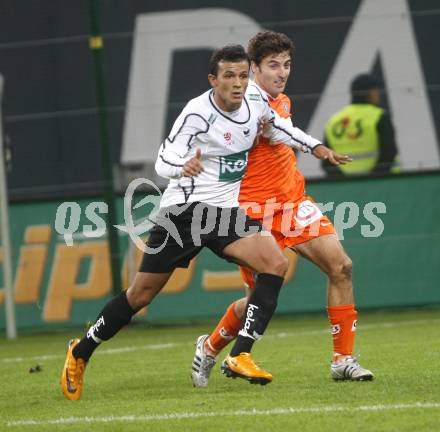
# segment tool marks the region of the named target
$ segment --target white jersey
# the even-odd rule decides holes
[[[200,202],[219,207],[237,207],[241,181],[246,171],[248,154],[252,147],[261,121],[270,122],[266,135],[275,143],[283,142],[304,152],[310,152],[320,142],[293,126],[290,119],[282,119],[270,106],[265,93],[254,82],[250,81],[241,107],[233,112],[222,111],[215,102],[212,89],[189,101],[175,122],[169,135],[161,145],[155,167],[158,175],[171,179],[161,200],[160,208],[182,203]],[[185,162],[194,156],[198,147],[201,151],[201,161],[205,170],[195,177],[182,177],[182,168]]]

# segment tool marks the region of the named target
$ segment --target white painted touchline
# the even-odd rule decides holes
[[[97,350],[95,354],[99,355],[114,354],[128,352],[133,352],[147,350],[157,350],[174,348],[180,346],[187,346],[191,344],[187,343],[175,343],[172,342],[164,344],[155,344],[136,346],[131,346],[116,348],[110,348]],[[440,319],[432,318],[434,319],[429,319],[402,321],[389,322],[374,324],[368,324],[360,325],[358,329],[361,331],[368,330],[374,330],[384,328],[395,328],[405,326],[410,326],[424,324],[431,324],[436,322],[440,322]],[[299,337],[326,334],[330,333],[330,329],[321,329],[319,330],[307,330],[295,332],[280,332],[272,334],[268,334],[264,336],[265,339],[272,338]],[[39,361],[56,359],[65,357],[65,353],[61,354],[52,354],[27,357],[11,357],[0,359],[0,363],[18,363],[28,361]]]
[[[132,352],[146,350],[159,350],[173,348],[179,346],[189,345],[186,343],[168,343],[166,344],[156,344],[137,346],[131,346],[116,348],[109,348],[96,351],[95,355],[124,353],[128,352]],[[65,353],[61,354],[56,354],[44,355],[28,357],[17,357],[5,358],[0,360],[3,363],[11,363],[28,361],[49,360],[65,357]]]
[[[141,350],[160,350],[165,349],[174,348],[180,345],[188,345],[185,343],[168,343],[164,344],[155,344],[140,346],[132,346],[116,348],[112,348],[104,349],[101,351],[97,351],[97,353],[104,354],[110,354],[123,353]]]
[[[289,407],[281,408],[274,408],[266,410],[259,410],[255,409],[247,410],[207,412],[189,412],[141,415],[108,416],[102,417],[70,417],[45,420],[18,420],[6,422],[6,427],[49,425],[59,425],[68,424],[89,423],[132,422],[138,422],[161,421],[190,419],[208,417],[221,417],[252,416],[259,415],[263,416],[276,415],[287,415],[307,413],[314,413],[321,414],[338,412],[377,411],[400,410],[423,409],[440,409],[440,403],[429,403],[416,402],[409,403],[382,405],[344,406],[340,405],[322,406],[298,408]]]

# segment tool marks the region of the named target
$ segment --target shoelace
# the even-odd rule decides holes
[[[205,356],[205,357],[201,363],[200,368],[206,372],[209,372],[216,363],[216,361],[214,357],[210,356]]]
[[[258,364],[254,361],[252,359],[250,355],[250,353],[246,353],[246,354],[245,358],[248,363],[252,363],[255,367],[255,369],[260,370],[262,370]]]
[[[359,362],[358,361],[359,355],[357,356],[352,356],[347,358],[346,360],[349,360],[350,362],[359,366]]]
[[[349,378],[350,377],[352,377],[353,373],[354,373],[361,368],[360,367],[358,360],[359,355],[355,357],[348,357],[344,360],[349,364],[345,367],[344,371],[344,375]]]
[[[203,342],[201,349],[202,354],[201,357],[200,366],[200,370],[202,370],[209,373],[210,371],[216,363],[216,359],[214,356],[207,354]]]

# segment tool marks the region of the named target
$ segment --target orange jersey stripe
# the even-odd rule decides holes
[[[259,204],[263,204],[269,199],[275,198],[278,203],[297,201],[304,195],[304,177],[298,170],[296,166],[296,158],[292,149],[285,144],[270,145],[267,138],[260,137],[258,144],[253,148],[249,155],[247,170],[244,178],[241,184],[239,199],[239,203],[250,202],[255,202]],[[285,94],[281,94],[275,99],[269,97],[270,105],[281,117],[286,118],[290,116],[291,101]]]

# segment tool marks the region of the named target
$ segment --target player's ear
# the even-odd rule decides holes
[[[256,61],[251,61],[251,66],[250,64],[252,72],[255,74],[259,67],[258,66],[255,62]]]
[[[216,75],[210,74],[208,74],[208,80],[211,86],[211,87],[215,88],[217,85],[217,81],[218,83]]]

